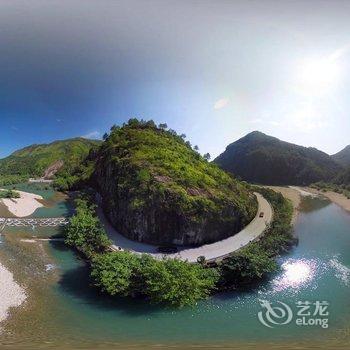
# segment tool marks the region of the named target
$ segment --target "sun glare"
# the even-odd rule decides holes
[[[311,59],[305,60],[300,63],[298,67],[298,71],[297,75],[298,79],[298,85],[299,89],[304,93],[312,95],[317,95],[322,94],[329,91],[336,84],[339,77],[340,71],[338,62],[334,59],[328,58],[323,58],[321,59]]]
[[[274,286],[276,291],[282,290],[288,288],[298,288],[308,283],[313,277],[315,273],[316,265],[314,261],[310,261],[305,259],[296,260],[290,259],[282,264],[282,268],[283,274],[273,281]]]

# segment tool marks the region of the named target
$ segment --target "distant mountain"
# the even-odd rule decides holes
[[[100,143],[100,141],[84,139],[85,138],[76,138],[59,141],[56,141],[49,144],[35,144],[14,152],[14,153],[4,159],[0,159],[0,175],[18,175],[38,177],[46,176],[46,177],[50,178],[54,176],[56,172],[62,169],[69,169],[74,167],[86,158],[92,148],[97,147]]]
[[[333,160],[334,160],[340,164],[345,167],[350,167],[350,145],[349,145],[339,152],[331,156]]]
[[[257,131],[249,134],[228,146],[225,151],[213,161],[225,170],[234,174],[249,182],[274,185],[307,185],[319,181],[329,181],[342,170],[342,166],[333,160],[329,155],[314,148],[309,148],[282,141],[274,137],[269,136]]]

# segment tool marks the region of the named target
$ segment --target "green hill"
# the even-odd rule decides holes
[[[331,156],[334,160],[344,167],[350,167],[350,145],[349,145],[339,152]]]
[[[350,186],[350,167],[343,171],[337,176],[335,178],[332,182],[339,185],[345,185]]]
[[[225,151],[213,161],[227,171],[238,176],[247,181],[255,183],[275,185],[307,185],[319,181],[329,181],[342,170],[341,165],[337,164],[329,155],[314,148],[308,148],[285,142],[257,131],[255,131],[228,146]]]
[[[121,128],[117,127],[112,128],[111,133],[98,151],[94,175],[95,183],[101,195],[105,212],[112,224],[124,235],[134,240],[158,244],[201,244],[215,241],[232,235],[237,232],[255,216],[257,209],[256,197],[241,183],[217,167],[205,160],[202,156],[192,149],[191,145],[173,131],[156,127],[153,122],[140,122],[134,119]]]
[[[96,148],[100,141],[90,140],[82,138],[75,138],[61,141],[57,141],[47,144],[31,145],[15,152],[9,156],[0,160],[0,176],[12,175],[19,175],[29,177],[40,177],[45,176],[49,178],[54,176],[57,171],[62,170],[67,170],[72,169],[77,166],[80,162],[86,158],[92,148]]]

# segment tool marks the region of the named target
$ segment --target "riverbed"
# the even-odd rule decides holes
[[[301,205],[301,212],[295,225],[295,234],[299,239],[298,245],[279,259],[280,271],[258,286],[248,291],[218,294],[192,308],[174,310],[124,298],[110,298],[102,295],[91,286],[87,267],[74,253],[60,242],[27,242],[22,240],[35,236],[48,237],[58,234],[59,230],[54,228],[26,229],[15,228],[5,229],[0,247],[0,259],[13,273],[17,282],[26,287],[27,299],[23,306],[13,309],[10,317],[4,324],[0,340],[17,348],[20,344],[33,345],[41,343],[91,347],[121,348],[130,347],[140,348],[177,346],[183,348],[191,346],[253,348],[258,344],[262,347],[293,348],[302,344],[309,346],[317,344],[319,348],[348,348],[350,340],[350,214],[325,199],[313,198],[304,198]],[[312,325],[299,325],[295,323],[298,311],[297,302],[311,302],[310,310],[319,302],[328,302],[327,311],[328,328]],[[72,210],[67,199],[49,190],[40,189],[40,195],[52,205],[38,210],[33,216],[62,216]],[[260,303],[265,300],[275,306],[288,305],[294,317],[288,324],[262,324],[259,320],[259,311],[265,318],[266,314]]]

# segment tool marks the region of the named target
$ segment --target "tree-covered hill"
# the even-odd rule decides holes
[[[171,130],[166,130],[166,125],[156,126],[152,121],[146,122],[133,119],[122,127],[113,127],[97,154],[94,177],[97,188],[101,195],[106,215],[117,229],[126,236],[135,240],[158,244],[201,244],[215,241],[232,235],[237,232],[255,216],[257,209],[256,197],[247,189],[245,185],[206,160],[192,148],[189,142]]]
[[[339,152],[331,156],[332,158],[333,159],[340,164],[345,167],[350,167],[350,145],[349,145]]]
[[[285,142],[257,131],[249,134],[228,146],[225,151],[213,161],[227,171],[247,181],[255,183],[275,185],[307,185],[319,181],[328,181],[338,174],[342,170],[342,166],[336,163],[329,155],[314,148],[308,148]]]
[[[40,177],[45,176],[49,178],[54,176],[57,171],[64,169],[71,169],[77,166],[80,162],[86,158],[92,148],[96,148],[101,141],[90,140],[82,138],[75,138],[61,141],[57,141],[47,144],[31,145],[15,152],[9,156],[0,160],[0,176],[16,175],[20,175],[28,177]]]
[[[350,186],[350,167],[343,171],[338,175],[335,178],[332,182],[339,185],[343,185]]]

